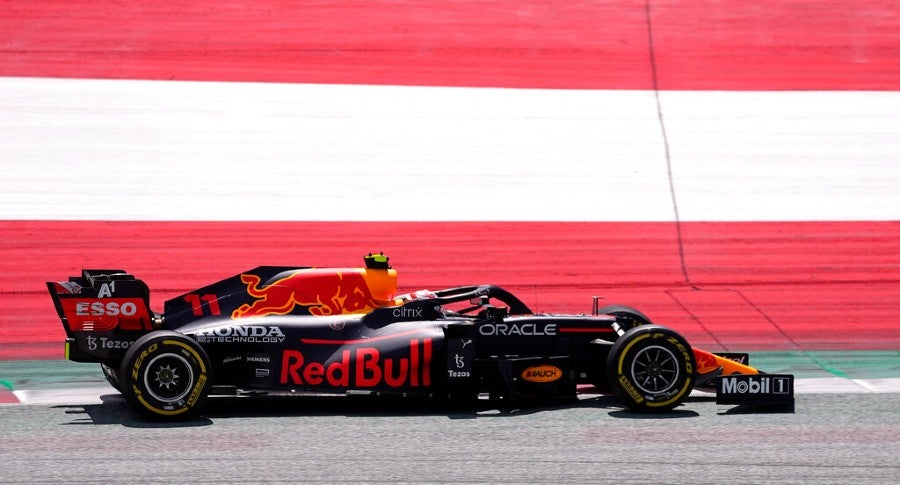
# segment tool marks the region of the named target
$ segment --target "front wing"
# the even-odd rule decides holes
[[[749,365],[749,355],[741,353],[721,353],[715,354],[694,348],[698,366],[697,373],[697,387],[708,387],[714,384],[717,404],[744,406],[774,411],[794,412],[794,376],[789,374],[766,374]]]
[[[764,374],[759,374],[720,376],[716,378],[716,404],[722,404],[739,405],[757,408],[764,408],[779,411],[794,412],[794,376],[787,374]]]

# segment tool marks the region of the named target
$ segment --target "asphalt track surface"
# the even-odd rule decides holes
[[[711,394],[695,391],[684,405],[665,415],[641,415],[626,411],[611,397],[587,394],[576,400],[523,403],[481,401],[470,409],[422,399],[361,396],[272,398],[220,397],[210,398],[198,417],[175,423],[146,421],[128,408],[121,396],[105,383],[96,365],[56,361],[7,362],[0,364],[1,385],[0,400],[0,410],[4,433],[0,448],[6,483],[38,483],[167,482],[444,483],[766,483],[895,483],[900,469],[895,457],[900,438],[900,363],[895,352],[823,352],[754,354],[761,366],[798,375],[795,413],[772,412],[715,404]]]
[[[210,401],[203,417],[179,423],[151,423],[135,417],[118,394],[108,394],[101,404],[0,406],[4,438],[0,443],[5,483],[198,482],[423,483],[896,483],[900,473],[896,452],[900,439],[900,394],[812,394],[798,396],[796,413],[746,414],[735,408],[717,405],[708,397],[694,397],[674,412],[653,417],[625,412],[611,399],[595,396],[573,402],[499,409],[489,404],[475,410],[452,409],[440,404],[405,400],[376,400],[369,398],[290,398],[264,401],[229,398]]]

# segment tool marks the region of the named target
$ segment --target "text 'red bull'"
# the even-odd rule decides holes
[[[424,338],[421,343],[418,339],[410,340],[408,357],[392,358],[383,358],[379,349],[370,347],[342,350],[340,360],[329,362],[307,361],[299,350],[283,350],[280,383],[302,386],[328,386],[338,388],[373,388],[386,386],[391,388],[410,387],[429,387],[431,382],[432,338]]]
[[[253,274],[241,274],[241,281],[247,285],[247,293],[257,300],[249,304],[243,304],[232,313],[232,318],[241,318],[289,314],[298,306],[307,307],[311,315],[320,316],[361,313],[366,313],[376,308],[390,304],[392,302],[379,300],[374,297],[363,274],[352,270],[343,271],[321,270],[315,268],[292,271],[285,276],[262,287],[260,277]]]

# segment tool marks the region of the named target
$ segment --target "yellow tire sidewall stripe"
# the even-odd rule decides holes
[[[208,380],[206,367],[204,360],[196,350],[186,343],[176,340],[162,340],[160,344],[167,345],[174,345],[183,348],[192,356],[199,367],[199,374],[197,381],[192,390],[187,405],[175,410],[170,410],[160,409],[146,401],[137,385],[132,384],[133,391],[137,400],[147,409],[156,414],[169,416],[181,414],[190,410],[199,398],[199,395],[207,380]],[[143,364],[144,359],[141,359],[140,364]],[[139,373],[139,368],[133,369]]]
[[[665,338],[665,334],[661,333],[648,333],[637,337],[627,344],[619,356],[617,370],[619,376],[625,376],[623,371],[625,358],[628,354],[632,346],[641,341],[648,338]],[[664,407],[679,399],[690,389],[692,381],[692,376],[688,375],[684,385],[680,391],[669,400],[657,402],[655,401],[645,401],[647,407]],[[682,365],[682,372],[686,372],[686,367]],[[630,379],[628,379],[630,385],[631,384]],[[685,358],[689,358],[686,354]]]

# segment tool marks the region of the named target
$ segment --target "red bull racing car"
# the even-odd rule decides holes
[[[639,412],[666,412],[681,404],[694,388],[710,388],[722,404],[747,404],[793,408],[793,376],[762,373],[748,365],[747,354],[715,354],[694,348],[674,330],[653,324],[640,311],[622,306],[594,307],[591,315],[537,315],[512,293],[493,285],[469,286],[396,295],[397,274],[383,254],[369,255],[363,268],[334,268],[261,266],[165,302],[163,313],[151,311],[147,284],[122,270],[84,269],[81,276],[46,284],[67,334],[66,355],[71,361],[99,363],[108,381],[123,394],[130,406],[146,416],[157,418],[183,417],[197,411],[209,395],[280,395],[354,393],[421,395],[468,401],[478,399],[517,400],[554,397],[573,397],[582,389],[615,395],[627,408]]]

